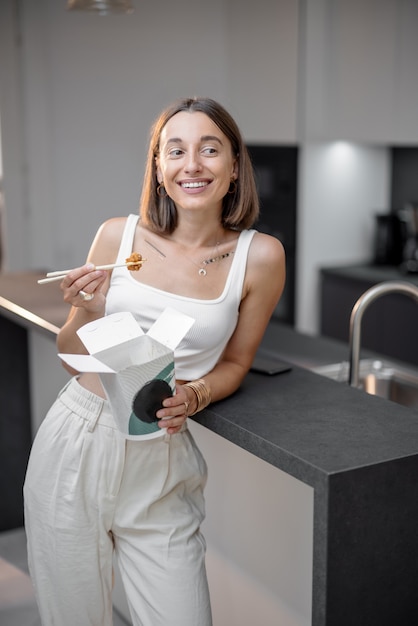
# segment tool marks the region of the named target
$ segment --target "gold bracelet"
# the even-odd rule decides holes
[[[197,404],[197,409],[192,413],[187,414],[191,416],[202,410],[210,404],[211,400],[211,392],[206,383],[204,379],[199,379],[184,384],[188,387],[192,389],[196,396]]]

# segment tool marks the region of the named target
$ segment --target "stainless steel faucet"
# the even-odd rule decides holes
[[[406,281],[388,281],[377,284],[370,288],[362,294],[353,307],[350,319],[350,353],[349,376],[349,384],[357,388],[359,380],[360,342],[361,338],[361,323],[363,315],[369,305],[381,296],[394,293],[401,293],[409,296],[418,302],[418,287]]]

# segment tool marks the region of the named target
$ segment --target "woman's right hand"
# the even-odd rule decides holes
[[[106,299],[104,294],[101,289],[105,283],[108,273],[106,270],[96,270],[93,264],[89,263],[73,270],[63,278],[60,287],[63,293],[63,300],[74,307],[83,308],[88,312],[95,313],[102,311],[104,308]],[[82,294],[87,294],[87,299],[84,299]],[[88,299],[91,294],[93,298]]]

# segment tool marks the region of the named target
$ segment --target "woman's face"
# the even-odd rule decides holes
[[[158,181],[163,183],[168,195],[172,198],[177,208],[190,209],[215,209],[221,212],[222,200],[228,191],[231,180],[237,178],[237,165],[229,140],[218,127],[204,112],[179,112],[171,118],[161,132],[159,155],[156,159]]]

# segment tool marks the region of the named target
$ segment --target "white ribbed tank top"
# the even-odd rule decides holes
[[[174,294],[140,283],[125,267],[113,269],[109,290],[107,295],[106,314],[124,311],[131,311],[145,333],[168,306],[195,318],[195,322],[175,351],[175,364],[176,378],[180,380],[192,380],[204,376],[216,365],[236,327],[241,299],[249,247],[256,230],[245,230],[240,233],[230,269],[223,292],[218,298],[210,300],[197,299]],[[117,262],[122,263],[131,255],[136,226],[139,216],[131,214],[127,219],[118,255]]]

